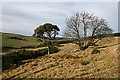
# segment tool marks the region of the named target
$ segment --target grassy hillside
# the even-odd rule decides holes
[[[70,43],[66,44],[61,44],[64,45],[58,48],[62,51],[52,54],[40,57],[39,57],[35,59],[24,60],[22,64],[11,70],[7,70],[3,72],[3,78],[9,78],[7,79],[18,78],[23,78],[21,79],[30,78],[67,78],[118,78],[118,54],[119,52],[118,47],[120,44],[118,41],[118,37],[108,37],[103,39],[97,43],[100,46],[91,46],[87,49],[84,51],[79,50],[79,49],[78,45]],[[91,54],[91,53],[94,48],[99,48],[97,49],[101,52],[98,54]],[[35,50],[37,49],[33,49],[31,50]]]
[[[2,40],[2,43],[0,43],[0,46],[7,47],[13,47],[16,46],[14,47],[28,46],[37,46],[41,43],[37,41],[38,38],[30,36],[26,36],[17,34],[9,33],[0,33],[0,35],[3,35],[1,36],[0,37],[1,39],[0,40]],[[52,41],[57,41],[59,44],[68,43],[74,40],[72,39],[65,39],[57,37],[59,38],[55,40]]]
[[[33,37],[26,36],[22,35],[16,34],[7,33],[0,33],[0,36],[2,34],[2,37],[1,37],[0,38],[2,38],[2,45],[1,43],[0,46],[7,47],[11,47],[16,46],[14,47],[28,46],[35,46],[39,45],[39,42],[37,42],[37,38]],[[13,39],[13,38],[17,38],[18,39]]]

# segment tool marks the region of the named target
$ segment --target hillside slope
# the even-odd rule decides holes
[[[118,78],[118,54],[119,52],[118,47],[120,44],[118,41],[118,37],[110,37],[103,39],[97,43],[100,46],[91,46],[87,49],[85,51],[77,50],[80,48],[75,44],[70,43],[66,44],[62,44],[64,45],[58,48],[62,50],[61,51],[57,53],[52,54],[40,57],[36,59],[31,59],[23,61],[24,63],[16,68],[8,71],[7,70],[3,72],[3,78],[9,78],[7,79],[18,78],[23,78],[21,79],[30,78],[51,78],[49,77],[56,78]],[[100,53],[98,54],[91,54],[92,50],[97,47],[100,51]]]
[[[5,47],[15,47],[28,46],[35,46],[39,45],[39,42],[37,42],[37,38],[29,36],[19,35],[19,34],[5,33],[0,33],[0,35],[3,35],[1,36],[2,40],[2,44],[0,44],[0,46]]]

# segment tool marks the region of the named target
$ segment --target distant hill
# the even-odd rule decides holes
[[[2,51],[5,51],[10,49],[14,49],[29,48],[34,48],[42,46],[44,46],[44,44],[42,42],[38,41],[38,38],[31,36],[27,36],[18,34],[10,33],[6,33],[0,32],[0,36],[1,34],[0,38],[2,38],[0,40],[2,40],[1,42],[3,43],[0,43],[0,47],[2,47]],[[57,40],[60,42],[58,43],[63,43],[70,42],[69,39],[65,39],[61,37],[56,37],[56,41]]]
[[[18,34],[8,33],[0,33],[0,35],[2,35],[0,38],[2,38],[2,44],[1,42],[0,46],[5,47],[22,47],[25,46],[23,47],[28,46],[35,46],[39,45],[39,42],[37,42],[37,38],[35,37],[30,36],[26,36]]]
[[[1,36],[0,37],[1,39],[0,40],[2,40],[2,43],[0,43],[0,48],[1,46],[4,50],[5,47],[5,49],[14,48],[18,48],[16,49],[21,48],[25,48],[36,47],[40,45],[40,42],[37,41],[38,38],[35,37],[22,35],[18,34],[10,33],[6,33],[0,32],[0,35],[3,35]],[[64,43],[62,42],[66,43],[67,41],[66,42],[67,39],[62,38],[64,37],[56,37],[56,40],[59,40],[59,43]],[[113,33],[112,36],[120,36],[120,33]]]
[[[120,36],[120,33],[113,33],[113,36]]]

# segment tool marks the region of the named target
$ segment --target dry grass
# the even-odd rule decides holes
[[[79,48],[76,44],[68,43],[70,44],[65,44],[63,45],[65,46],[61,47],[58,48],[62,50],[58,53],[52,54],[35,59],[31,59],[24,61],[25,63],[14,69],[9,71],[4,71],[3,74],[3,78],[23,78],[51,78],[49,77],[56,78],[118,78],[118,45],[119,47],[118,38],[116,37],[111,37],[109,38],[103,39],[99,42],[97,43],[100,45],[98,49],[100,50],[100,54],[91,54],[91,53],[94,48],[95,47],[89,47],[87,50],[83,51],[78,51],[74,52],[75,49],[79,49]]]

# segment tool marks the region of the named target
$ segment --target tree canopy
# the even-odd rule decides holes
[[[41,25],[37,27],[34,31],[33,37],[34,36],[42,38],[55,39],[56,35],[60,34],[57,32],[60,31],[60,30],[57,25],[54,25],[50,23],[46,23],[43,25]]]

